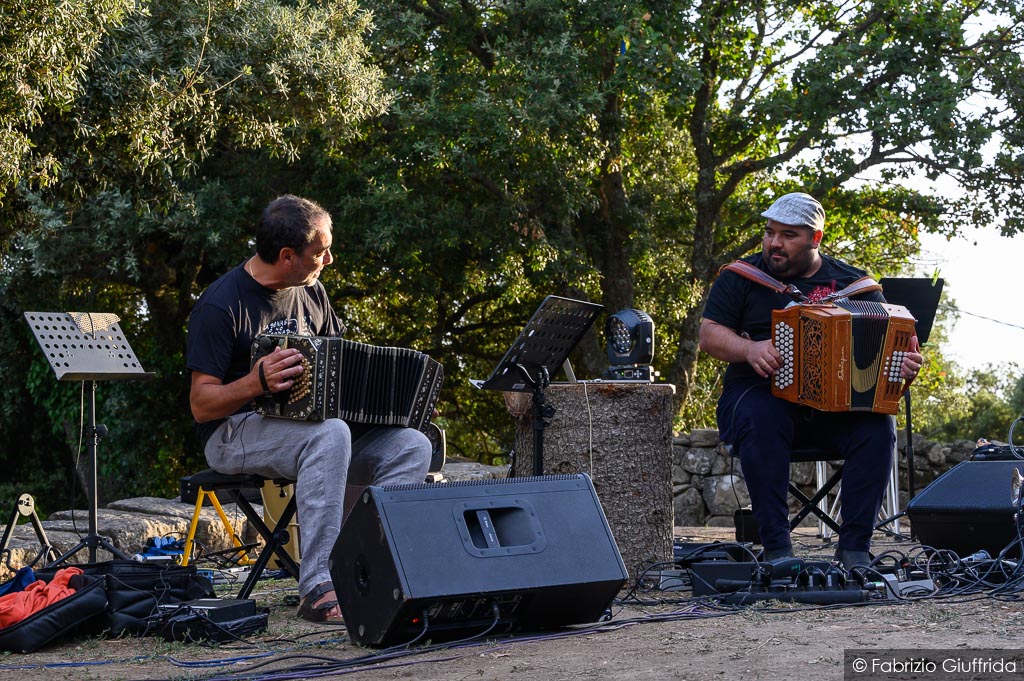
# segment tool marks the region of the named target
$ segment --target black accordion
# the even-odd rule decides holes
[[[421,352],[405,348],[375,346],[334,337],[305,336],[286,334],[263,334],[254,338],[251,349],[251,366],[278,347],[299,349],[302,354],[303,371],[289,390],[256,398],[254,402],[255,410],[264,416],[318,421],[334,417],[356,423],[414,428],[423,431],[429,424],[443,381],[443,371],[440,364]]]

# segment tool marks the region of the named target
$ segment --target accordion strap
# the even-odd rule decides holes
[[[784,284],[756,267],[742,260],[736,260],[723,266],[720,271],[729,270],[749,280],[772,289],[779,293],[785,294],[800,302],[805,302],[809,300],[798,288],[791,284]]]
[[[731,271],[749,280],[790,296],[800,302],[809,302],[808,297],[792,284],[784,284],[756,267],[742,260],[736,260],[725,265],[720,269]],[[882,286],[870,277],[866,276],[856,280],[846,287],[840,290],[823,297],[818,302],[830,302],[834,300],[875,291],[882,291]]]
[[[826,296],[822,299],[822,303],[842,298],[846,298],[857,295],[869,292],[882,291],[882,286],[870,277],[866,276],[856,280],[846,287],[840,290]]]

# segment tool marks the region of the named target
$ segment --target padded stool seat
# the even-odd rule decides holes
[[[251,565],[250,572],[237,597],[242,600],[248,597],[271,557],[276,555],[282,566],[293,578],[298,579],[299,571],[298,566],[285,547],[289,540],[287,528],[295,514],[296,502],[293,495],[282,512],[274,529],[270,528],[253,507],[251,501],[257,498],[268,478],[252,474],[221,474],[209,468],[181,479],[181,502],[194,504],[194,510],[184,548],[182,565],[187,565],[192,556],[195,535],[202,508],[207,501],[213,506],[234,544],[241,554],[240,563]],[[225,499],[236,504],[264,541],[264,548],[254,560],[237,534],[222,507],[217,492],[225,494]],[[292,480],[274,479],[274,483],[281,486],[292,484]]]

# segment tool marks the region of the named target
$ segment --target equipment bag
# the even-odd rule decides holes
[[[94,624],[95,633],[103,633],[108,637],[131,636],[140,636],[159,633],[161,622],[158,606],[175,604],[201,598],[212,598],[216,595],[209,579],[198,574],[195,566],[166,565],[128,560],[114,560],[80,566],[86,574],[101,578],[104,584],[107,601],[106,615]],[[50,572],[51,567],[36,574]]]
[[[104,618],[107,606],[107,597],[104,578],[98,576],[82,574],[73,576],[68,583],[69,588],[76,589],[74,593],[34,613],[21,621],[0,630],[0,650],[22,653],[29,653],[64,636],[81,631],[89,631]],[[50,582],[57,570],[52,570],[43,575],[36,574],[41,579]]]

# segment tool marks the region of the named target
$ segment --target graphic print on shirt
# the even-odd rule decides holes
[[[299,320],[292,318],[293,319],[278,320],[270,323],[263,332],[263,334],[280,334],[303,335],[310,336],[315,335],[312,331],[313,323],[311,317],[307,314],[304,319],[304,323],[300,325]]]
[[[813,303],[818,301],[827,296],[839,290],[838,283],[834,280],[829,284],[816,286],[812,291],[807,294],[809,301]]]

